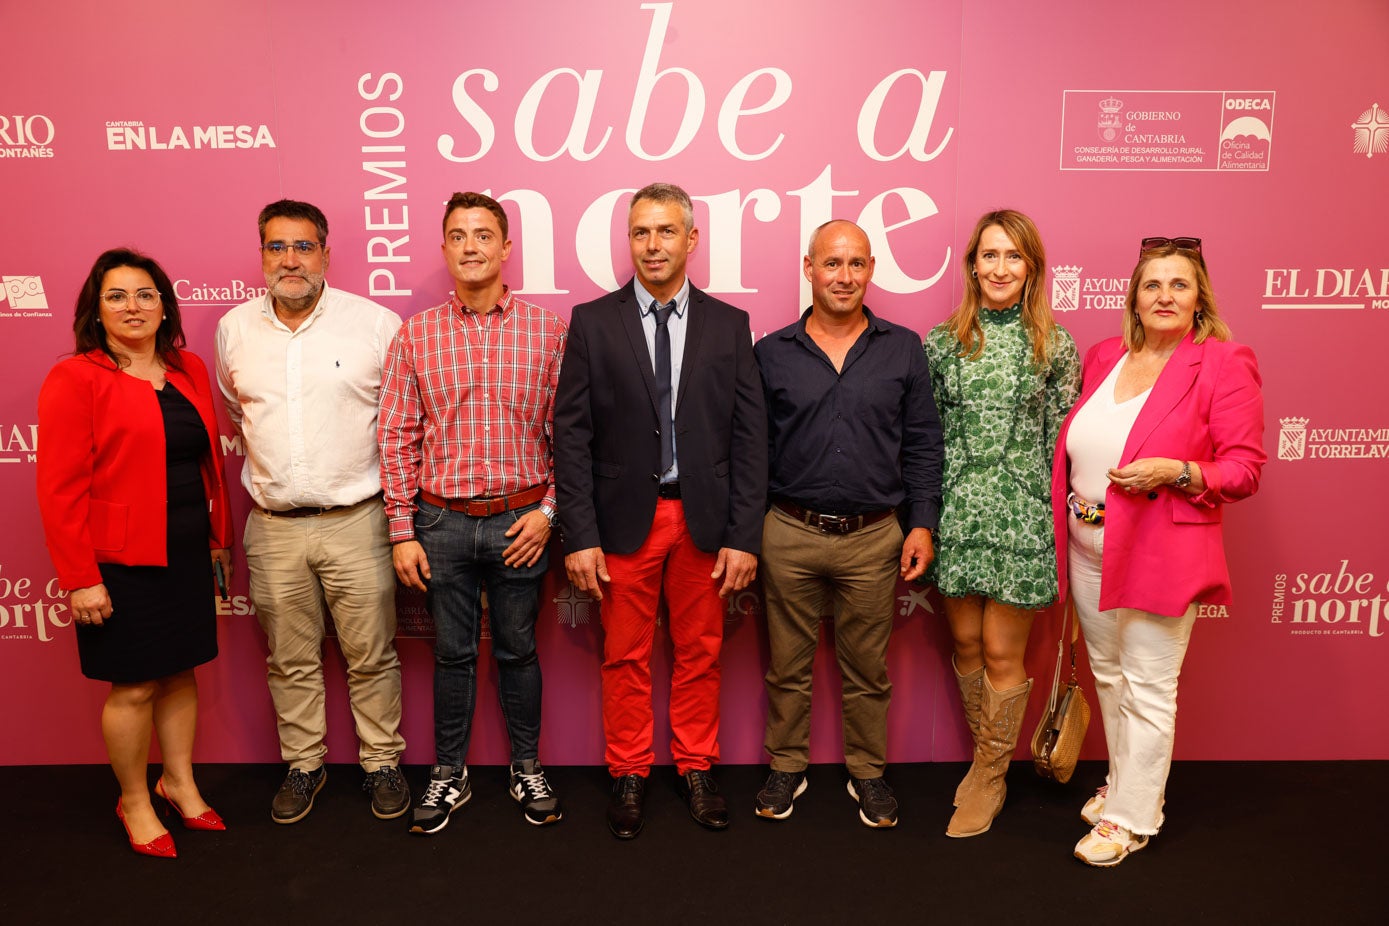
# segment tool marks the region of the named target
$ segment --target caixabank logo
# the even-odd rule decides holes
[[[107,120],[104,125],[107,148],[113,151],[160,151],[185,150],[276,148],[276,143],[268,126],[240,124],[185,125],[158,123],[148,123],[138,120]]]
[[[32,317],[47,318],[52,316],[42,279],[37,275],[0,275],[0,318]]]
[[[1382,637],[1389,626],[1389,588],[1379,574],[1344,557],[1338,563],[1297,572],[1281,571],[1273,573],[1270,606],[1270,622],[1295,636],[1333,636],[1375,639]]]
[[[1308,459],[1356,459],[1383,460],[1389,457],[1389,427],[1358,426],[1344,427],[1310,427],[1312,418],[1297,416],[1280,417],[1277,458],[1284,461],[1300,461]]]
[[[52,119],[42,114],[31,115],[12,113],[0,115],[0,159],[54,158],[54,150],[52,145],[56,132]]]

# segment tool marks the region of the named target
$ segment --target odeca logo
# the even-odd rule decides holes
[[[1386,608],[1386,584],[1375,573],[1342,558],[1335,567],[1294,573],[1278,572],[1273,575],[1270,623],[1285,627],[1292,636],[1355,636],[1371,638],[1383,637],[1389,618]]]
[[[1277,452],[1278,460],[1297,461],[1308,459],[1389,459],[1389,427],[1308,427],[1312,419],[1298,416],[1281,417]]]
[[[1353,136],[1352,149],[1355,154],[1364,154],[1366,158],[1371,158],[1376,154],[1389,154],[1389,113],[1379,107],[1377,102],[1359,116],[1351,125]]]
[[[0,118],[0,159],[41,158],[54,158],[54,151],[51,146],[55,135],[55,125],[47,115],[2,114]]]
[[[1123,310],[1129,282],[1129,277],[1096,276],[1084,277],[1081,266],[1063,265],[1052,268],[1051,304],[1054,311],[1062,312],[1075,311],[1080,309]]]
[[[156,151],[179,150],[275,148],[276,144],[268,127],[263,124],[255,126],[242,124],[200,125],[190,126],[146,124],[142,120],[106,121],[105,131],[108,150],[124,150]]]
[[[29,275],[17,276],[5,275],[0,277],[0,318],[29,317],[52,317],[41,277],[37,275]]]

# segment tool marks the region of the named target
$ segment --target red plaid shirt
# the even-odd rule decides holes
[[[543,483],[550,487],[541,505],[548,514],[556,509],[553,482],[553,404],[568,327],[557,315],[515,297],[507,287],[496,311],[480,314],[464,307],[457,297],[408,319],[391,344],[382,380],[378,431],[382,482],[391,543],[412,539],[416,495],[421,489],[448,499],[509,495]]]

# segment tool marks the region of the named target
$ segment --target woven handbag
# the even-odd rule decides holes
[[[1055,669],[1045,712],[1034,733],[1031,743],[1035,769],[1041,777],[1064,783],[1069,781],[1075,769],[1090,720],[1090,707],[1077,681],[1075,655],[1079,629],[1073,601],[1068,600],[1064,611]],[[1068,620],[1071,626],[1069,645],[1071,671],[1069,681],[1062,682],[1062,668],[1067,647],[1066,628]]]

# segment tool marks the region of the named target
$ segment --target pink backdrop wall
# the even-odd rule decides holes
[[[0,315],[6,386],[0,408],[0,764],[104,762],[96,719],[105,686],[80,678],[66,606],[43,547],[33,490],[36,392],[45,371],[71,347],[71,305],[82,276],[101,249],[127,243],[152,253],[175,277],[192,349],[210,359],[215,322],[227,308],[260,290],[255,213],[283,195],[317,202],[331,219],[332,282],[410,315],[441,300],[451,285],[438,254],[440,207],[453,189],[488,189],[509,207],[515,244],[506,277],[515,289],[562,314],[631,275],[623,239],[623,192],[665,178],[693,193],[703,238],[690,268],[694,282],[750,310],[756,336],[791,322],[808,299],[798,268],[807,231],[830,217],[855,218],[870,231],[879,264],[870,307],[925,334],[959,299],[958,255],[979,212],[1004,205],[1028,211],[1044,231],[1057,314],[1083,348],[1119,330],[1118,305],[1142,235],[1202,235],[1218,296],[1238,338],[1257,350],[1265,377],[1269,461],[1260,495],[1232,510],[1226,522],[1237,604],[1202,614],[1183,678],[1178,759],[1388,758],[1388,563],[1382,538],[1389,432],[1382,373],[1389,319],[1389,114],[1389,7],[1379,0],[1321,5],[1313,22],[1295,2],[1169,3],[1159,9],[1079,2],[908,0],[869,3],[593,0],[583,5],[531,1],[481,7],[428,0],[395,9],[375,3],[137,2],[121,8],[85,0],[54,6],[8,4],[0,16],[8,50],[0,64],[0,186],[4,207]],[[935,592],[901,587],[892,655],[891,761],[958,760],[967,756],[948,664],[948,641]],[[597,611],[567,586],[556,547],[538,634],[546,681],[542,754],[550,764],[601,763]],[[221,657],[202,669],[201,761],[278,761],[262,643],[240,571],[219,626]],[[760,762],[766,639],[755,589],[729,603],[723,691],[725,762]],[[401,596],[407,762],[432,760],[429,625],[418,598]],[[827,646],[817,668],[813,760],[838,761],[837,675]],[[486,657],[472,762],[504,762],[508,752]],[[356,758],[338,653],[330,647],[330,760]],[[1049,675],[1055,637],[1051,618],[1038,621],[1027,661],[1038,677]],[[241,447],[226,437],[228,471],[239,478]],[[1097,722],[1086,755],[1105,754]]]

